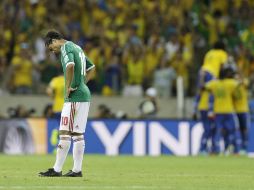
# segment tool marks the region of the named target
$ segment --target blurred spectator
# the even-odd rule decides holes
[[[42,36],[38,36],[35,40],[34,43],[35,53],[33,57],[33,61],[37,63],[44,63],[46,59],[46,49],[44,39],[43,41]]]
[[[53,78],[52,79],[49,84],[46,90],[47,94],[53,99],[53,105],[52,110],[53,108],[53,114],[55,118],[59,119],[60,122],[62,108],[64,103],[64,92],[65,88],[64,77],[61,71],[58,71],[59,75]]]
[[[183,56],[184,55],[180,53],[182,52],[177,52],[175,56],[173,58],[171,62],[172,68],[175,72],[176,72],[177,76],[181,76],[183,79],[184,88],[184,92],[186,95],[189,85],[189,75],[190,73],[189,66],[188,62],[184,60]],[[171,80],[175,79],[177,77],[174,77],[171,73]]]
[[[130,26],[127,32],[128,32],[128,39],[126,43],[126,47],[125,48],[130,51],[130,49],[134,47],[138,47],[138,48],[142,49],[143,45],[142,47],[142,41],[139,37],[137,33],[138,31],[138,26],[134,24]]]
[[[126,66],[127,78],[127,82],[124,87],[123,91],[123,95],[126,96],[132,96],[141,97],[143,93],[142,86],[144,75],[144,63],[143,56],[138,47],[134,47],[136,48],[132,49],[131,54],[129,54],[128,58],[126,58],[127,61]]]
[[[128,117],[127,113],[126,113],[122,110],[118,110],[114,115],[116,119],[128,119]]]
[[[164,53],[164,48],[163,50],[164,43],[163,39],[156,33],[154,33],[148,40],[147,49],[146,47],[144,58],[145,63],[144,68],[146,74],[144,79],[148,86],[152,85],[152,80],[154,79],[150,76],[153,76],[153,74],[161,61]]]
[[[172,92],[173,82],[176,78],[176,73],[174,69],[172,68],[170,64],[166,65],[162,62],[158,67],[156,71],[154,73],[154,83],[153,81],[154,86],[156,89],[158,93],[158,96],[164,98],[168,98],[172,96]]]
[[[158,104],[156,99],[157,97],[157,92],[155,88],[151,87],[147,89],[145,93],[145,100],[142,101],[139,106],[139,117],[142,118],[155,118],[158,112]]]
[[[53,77],[57,76],[60,65],[61,64],[54,61],[48,60],[48,61],[40,65],[41,75],[41,83],[44,85],[48,85],[50,81],[51,81]]]
[[[52,104],[49,104],[45,106],[43,113],[43,117],[48,118],[54,118],[55,117],[55,113],[54,113]]]
[[[17,50],[15,51],[17,51],[15,56],[12,61],[12,70],[11,74],[12,76],[12,80],[10,84],[11,86],[11,91],[12,89],[14,93],[19,94],[28,94],[32,92],[32,69],[33,65],[31,61],[31,58],[29,50],[29,45],[26,43],[21,43]]]
[[[6,70],[5,71],[7,64],[5,57],[0,57],[0,82],[1,80],[0,85],[1,85],[4,79],[4,74],[6,73],[4,73]]]
[[[19,105],[15,108],[10,108],[8,109],[8,113],[10,118],[27,118],[32,116],[32,113],[33,115],[36,111],[36,110],[32,108],[33,109],[28,109],[23,105]]]
[[[244,77],[253,78],[251,70],[254,53],[254,4],[250,1],[243,0],[229,1],[214,0],[210,1],[179,0],[168,2],[168,0],[149,1],[151,0],[129,1],[93,1],[89,0],[71,1],[30,0],[16,1],[1,0],[0,5],[0,40],[0,76],[2,89],[6,85],[6,81],[10,75],[8,74],[14,64],[20,56],[16,51],[21,44],[29,44],[29,60],[33,62],[32,73],[26,67],[27,78],[32,78],[33,86],[28,82],[24,85],[18,84],[19,88],[12,82],[8,91],[22,93],[45,93],[44,88],[55,75],[58,64],[54,64],[57,58],[47,55],[42,37],[46,30],[54,27],[68,38],[84,48],[89,58],[96,64],[97,72],[96,78],[89,83],[92,92],[105,95],[118,94],[131,94],[129,88],[136,90],[139,97],[142,93],[142,88],[146,88],[152,84],[154,73],[160,61],[168,62],[175,69],[176,75],[184,77],[185,90],[188,96],[193,96],[198,70],[202,63],[205,52],[217,41],[224,41],[226,45],[226,51],[237,59],[239,66],[243,71]],[[112,76],[121,77],[119,84],[113,86]],[[117,65],[114,63],[116,54],[119,58]],[[12,74],[21,72],[16,69]],[[134,74],[133,70],[138,70]]]
[[[71,34],[70,39],[71,37],[72,41],[78,45],[83,48],[85,44],[85,42],[84,44],[85,40],[83,36],[81,35],[81,31],[77,29],[73,29],[75,30],[71,30]]]
[[[175,55],[179,50],[180,48],[180,44],[178,40],[178,38],[176,34],[175,34],[171,36],[165,46],[166,54],[166,59],[167,61],[171,61]]]
[[[108,106],[104,104],[100,104],[97,108],[97,111],[96,118],[101,119],[105,119],[114,118],[114,116],[111,111],[109,107]]]
[[[105,86],[103,87],[107,86],[109,88],[110,92],[109,94],[118,94],[120,92],[121,84],[121,67],[119,63],[119,57],[115,55],[112,58],[106,66],[105,71]],[[102,93],[105,94],[107,93]]]

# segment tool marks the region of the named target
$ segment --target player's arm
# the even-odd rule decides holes
[[[94,79],[95,71],[95,67],[91,68],[91,69],[87,71],[85,79],[85,83],[89,82],[93,77]]]
[[[214,109],[214,101],[213,88],[213,84],[212,82],[208,82],[202,89],[202,90],[207,92],[209,93],[208,98],[208,111],[207,109],[208,113],[206,114],[208,114],[208,118],[211,120],[213,120],[215,118]]]
[[[201,93],[199,92],[195,97],[193,104],[193,111],[192,116],[193,120],[197,120],[198,116],[198,106],[200,101]]]
[[[243,85],[246,89],[249,87],[249,80],[245,78],[241,78],[237,81],[239,81],[239,85]]]
[[[204,87],[205,83],[205,70],[204,72],[201,68],[199,78],[199,85],[202,89]]]
[[[210,81],[212,82],[208,82],[204,87],[204,91],[205,90],[209,93],[208,104],[208,118],[212,120],[215,118],[214,109],[214,97],[213,90],[215,86],[215,85],[214,81]]]
[[[214,87],[214,83],[215,82],[211,81],[207,83],[202,87],[202,91],[209,91],[207,92],[212,93],[213,85]]]
[[[86,58],[86,63],[87,61],[86,68],[86,76],[84,77],[85,83],[89,82],[93,77],[94,79],[95,71],[95,66],[91,60],[87,57]]]
[[[70,93],[75,90],[77,89],[71,87],[72,81],[74,77],[74,66],[75,66],[73,53],[68,53],[65,57],[64,59],[66,64],[66,96],[69,97]]]
[[[66,96],[69,97],[69,94],[76,89],[71,88],[71,84],[73,79],[74,73],[74,64],[70,64],[66,66],[66,86],[67,92]]]
[[[51,81],[47,87],[46,90],[47,95],[52,98],[54,97],[54,83],[55,85],[54,79],[52,80]]]
[[[46,92],[49,97],[53,98],[54,97],[54,93],[53,89],[49,86],[46,88]]]

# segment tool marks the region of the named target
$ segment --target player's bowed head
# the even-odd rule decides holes
[[[59,53],[62,45],[67,41],[62,37],[64,36],[57,31],[55,30],[51,30],[49,31],[48,31],[44,39],[45,41],[45,45],[49,51],[53,52],[54,53]]]

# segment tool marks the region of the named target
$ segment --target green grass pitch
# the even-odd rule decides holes
[[[12,156],[0,155],[0,189],[9,190],[13,189],[22,190],[42,190],[46,189],[61,190],[73,190],[77,189],[94,190],[128,190],[158,190],[162,189],[177,190],[254,190],[254,160],[243,156],[236,157],[232,156],[227,157],[221,156],[217,157],[213,156],[209,157],[175,157],[171,156],[151,157],[143,157],[121,156],[111,157],[95,155],[85,155],[83,165],[84,178],[68,178],[64,177],[54,178],[46,178],[38,177],[38,172],[46,169],[53,165],[55,159],[55,155],[41,156]],[[72,166],[72,157],[68,156],[63,171],[65,174]]]

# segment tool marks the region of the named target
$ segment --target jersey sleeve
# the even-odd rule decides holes
[[[63,60],[64,64],[66,67],[71,64],[75,65],[74,59],[73,48],[72,46],[67,43],[68,44],[64,44],[64,45],[61,49],[62,57],[63,55]]]
[[[86,71],[88,71],[93,68],[95,67],[94,63],[86,56]]]
[[[246,77],[244,80],[243,78],[242,84],[247,88],[249,85],[249,81]]]
[[[231,82],[231,88],[233,92],[239,85],[240,87],[240,83],[236,80],[233,79]]]
[[[14,66],[16,66],[20,64],[21,63],[20,58],[16,57],[14,57],[11,64]]]
[[[55,87],[55,82],[56,84],[55,79],[54,77],[50,82],[49,85],[50,88],[54,89]]]
[[[214,85],[214,81],[212,81],[208,82],[205,86],[205,90],[209,91],[213,91]]]

